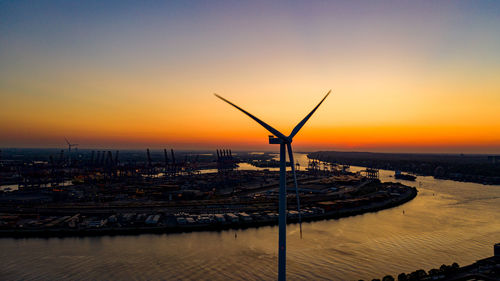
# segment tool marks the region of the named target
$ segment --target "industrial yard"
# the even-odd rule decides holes
[[[4,189],[0,194],[0,236],[45,236],[123,234],[151,232],[171,232],[243,228],[278,224],[278,203],[279,173],[268,169],[244,170],[236,168],[240,165],[265,166],[273,163],[272,154],[234,153],[228,149],[221,149],[212,154],[207,153],[195,155],[164,150],[162,154],[148,150],[141,156],[136,153],[123,153],[120,160],[118,152],[72,152],[68,150],[66,159],[63,151],[56,162],[53,156],[48,155],[49,161],[33,160],[2,160],[2,180],[18,178],[15,188]],[[349,166],[341,166],[310,160],[307,167],[302,168],[296,163],[299,196],[301,200],[300,220],[305,221],[335,218],[373,211],[401,204],[416,196],[416,189],[396,183],[381,183],[377,177],[377,171],[372,169],[356,173],[349,172]],[[295,190],[289,177],[287,223],[299,222]],[[31,155],[32,159],[42,157]]]

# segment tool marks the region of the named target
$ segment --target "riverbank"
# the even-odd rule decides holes
[[[421,154],[387,153],[351,152],[327,151],[320,151],[308,154],[308,158],[331,163],[338,163],[356,166],[395,171],[401,171],[422,176],[432,176],[437,179],[443,179],[461,182],[467,182],[478,183],[486,185],[500,185],[500,166],[496,161],[494,156],[483,155],[445,154]]]
[[[122,235],[135,235],[149,233],[163,234],[164,233],[177,233],[199,231],[220,231],[232,229],[243,229],[257,227],[277,225],[278,221],[277,216],[270,217],[255,217],[248,219],[240,219],[236,221],[231,221],[208,223],[202,223],[170,224],[154,226],[122,227],[75,228],[59,227],[61,228],[51,228],[31,229],[25,228],[6,229],[0,230],[0,237],[22,238],[27,237],[69,237],[74,236],[81,237],[85,236]],[[322,210],[319,212],[310,212],[302,215],[302,221],[307,222],[340,218],[358,215],[371,212],[375,212],[401,205],[411,200],[416,197],[418,192],[416,188],[410,187],[406,187],[404,192],[401,193],[396,197],[377,202],[370,202],[369,204],[348,208],[340,208],[336,210]],[[287,222],[289,224],[298,222],[298,214],[291,210],[288,215]]]
[[[494,256],[478,260],[474,263],[466,266],[461,267],[455,262],[449,265],[442,264],[439,268],[433,268],[427,271],[420,269],[414,271],[410,273],[401,273],[395,277],[391,275],[387,275],[380,279],[373,279],[371,280],[394,281],[396,280],[401,281],[419,281],[430,280],[453,281],[476,280],[500,280],[500,243],[494,244]]]

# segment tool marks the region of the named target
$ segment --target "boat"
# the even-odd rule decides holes
[[[395,179],[399,179],[403,180],[414,181],[416,180],[416,176],[408,174],[403,173],[400,171],[395,171],[395,176],[394,174]]]

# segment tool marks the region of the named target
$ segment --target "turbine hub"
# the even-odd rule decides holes
[[[275,135],[269,135],[269,144],[280,144],[284,143],[282,139],[274,136]]]

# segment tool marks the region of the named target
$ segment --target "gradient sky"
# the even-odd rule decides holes
[[[0,147],[63,147],[65,137],[85,148],[143,148],[212,149],[224,147],[235,149],[279,149],[267,144],[267,131],[250,119],[213,96],[214,91],[241,106],[286,134],[308,113],[330,88],[333,93],[294,139],[295,150],[333,149],[338,150],[432,152],[500,153],[500,2],[496,1],[284,1],[246,1],[0,1]]]

